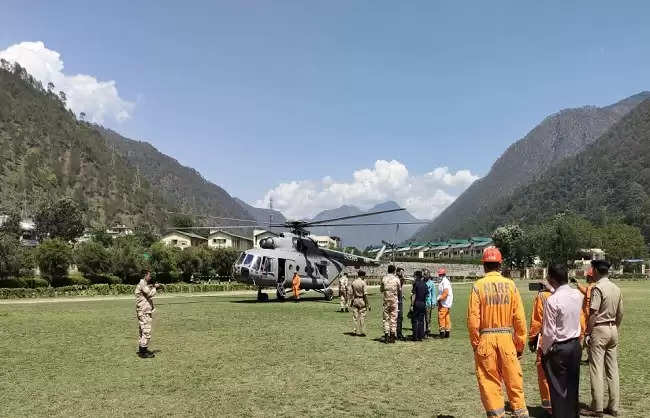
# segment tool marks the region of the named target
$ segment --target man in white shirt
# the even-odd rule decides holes
[[[437,302],[438,306],[438,317],[440,338],[449,338],[451,329],[450,309],[451,309],[453,302],[453,290],[449,279],[446,277],[446,269],[442,268],[438,270],[439,281]]]
[[[581,332],[580,319],[583,296],[579,291],[568,286],[568,276],[566,268],[561,265],[550,265],[548,271],[548,282],[556,291],[547,299],[544,310],[541,345],[545,373],[549,383],[551,401],[553,417],[566,418],[578,417],[579,407],[578,402],[581,352],[579,339]]]

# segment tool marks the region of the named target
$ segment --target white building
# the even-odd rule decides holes
[[[251,238],[242,236],[229,232],[221,230],[217,230],[212,232],[208,237],[207,243],[209,248],[225,248],[243,251],[253,248],[254,240]]]
[[[168,245],[174,246],[182,249],[187,248],[191,246],[197,246],[202,245],[206,242],[205,238],[193,233],[184,231],[172,231],[162,236],[161,241]]]

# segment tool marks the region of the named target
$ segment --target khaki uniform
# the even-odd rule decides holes
[[[339,286],[340,306],[341,310],[348,309],[350,304],[349,295],[349,284],[347,275],[344,274],[340,277],[339,282]]]
[[[156,293],[156,289],[154,286],[150,286],[144,278],[136,286],[135,290],[136,304],[136,313],[139,325],[139,347],[147,347],[151,338],[152,324],[152,314],[154,309],[153,298]]]
[[[353,317],[354,329],[354,334],[365,334],[365,320],[367,309],[365,302],[365,297],[367,294],[367,285],[361,278],[357,277],[352,283],[350,289],[351,305]]]
[[[388,274],[383,277],[380,288],[383,294],[383,325],[385,334],[391,334],[396,335],[398,307],[398,295],[401,284],[399,278],[393,274]]]
[[[592,402],[591,409],[598,412],[603,411],[605,386],[604,378],[606,377],[609,394],[608,408],[613,411],[619,411],[619,376],[617,360],[618,328],[622,322],[623,312],[623,303],[620,289],[605,276],[596,282],[591,291],[590,306],[590,323],[594,324],[591,334],[591,340],[589,346],[589,359]]]

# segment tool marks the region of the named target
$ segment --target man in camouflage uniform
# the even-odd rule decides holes
[[[350,303],[349,298],[349,283],[348,278],[345,271],[339,279],[339,285],[340,307],[340,312],[348,312]]]
[[[367,296],[367,286],[364,280],[365,276],[365,271],[358,271],[358,277],[351,283],[350,290],[351,305],[354,325],[354,334],[362,337],[366,337],[365,330],[365,316],[370,307]]]
[[[138,355],[142,358],[149,358],[154,357],[154,353],[148,350],[148,345],[151,338],[152,324],[152,314],[154,310],[153,298],[160,284],[152,285],[150,272],[146,271],[144,278],[137,284],[135,289],[136,305],[136,313],[139,325],[139,348]]]
[[[403,313],[404,309],[403,296],[403,287],[405,279],[404,276],[404,268],[400,267],[396,269],[396,274],[400,281],[400,286],[398,290],[398,309],[396,330],[396,334],[397,339],[401,340],[405,340],[402,329],[403,327]]]
[[[388,265],[388,274],[383,277],[380,288],[383,295],[383,312],[384,342],[387,343],[395,343],[396,339],[396,335],[398,303],[398,294],[401,284],[399,278],[395,275],[396,269],[394,265]]]

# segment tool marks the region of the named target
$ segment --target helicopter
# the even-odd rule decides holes
[[[286,297],[286,290],[291,287],[294,272],[300,276],[300,290],[313,290],[322,294],[326,300],[333,300],[333,290],[329,287],[341,274],[346,267],[350,266],[358,268],[366,266],[379,266],[381,258],[386,248],[385,244],[374,258],[366,257],[322,247],[309,235],[308,227],[334,227],[395,225],[398,229],[400,224],[423,224],[428,222],[353,223],[332,223],[356,218],[406,210],[399,208],[316,221],[289,221],[278,224],[269,223],[268,228],[282,228],[288,231],[275,234],[275,236],[262,239],[259,243],[259,247],[243,251],[232,267],[232,276],[236,281],[257,287],[257,300],[261,302],[269,301],[269,295],[262,290],[267,289],[274,289],[278,300],[283,301]],[[183,229],[205,228],[216,229],[261,227],[257,225],[178,228]]]

